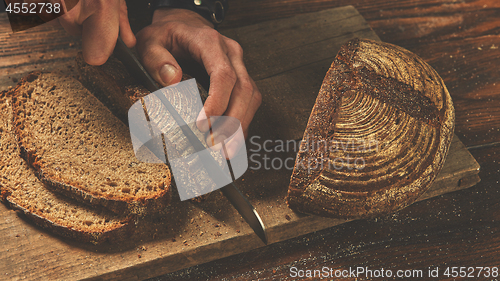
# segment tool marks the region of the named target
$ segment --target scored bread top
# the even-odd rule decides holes
[[[15,127],[23,157],[34,167],[42,181],[49,184],[57,190],[78,200],[95,205],[102,205],[117,213],[129,213],[141,215],[157,211],[168,204],[171,176],[168,167],[164,164],[140,163],[135,157],[128,128],[119,120],[75,79],[58,74],[36,72],[25,77],[14,90],[13,100]]]
[[[454,126],[454,111],[451,98],[442,80],[434,69],[413,53],[394,45],[363,39],[354,39],[344,45],[339,52],[325,78],[308,122],[292,176],[287,199],[289,206],[296,211],[334,217],[345,218],[369,217],[394,211],[410,204],[426,191],[442,167],[451,142]]]
[[[9,99],[1,94],[0,113],[0,181],[1,199],[13,208],[21,211],[30,219],[40,226],[51,230],[57,234],[84,242],[100,243],[110,239],[116,241],[128,237],[133,229],[129,223],[130,217],[117,215],[101,208],[90,207],[51,191],[36,177],[35,173],[21,157],[17,142],[12,129],[12,111]]]

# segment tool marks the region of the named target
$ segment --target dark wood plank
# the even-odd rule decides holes
[[[66,32],[60,26],[56,20],[21,32],[9,33],[10,27],[6,12],[0,15],[0,71],[2,74],[0,77],[0,91],[5,90],[9,87],[16,85],[17,81],[23,77],[29,72],[37,70],[44,71],[61,70],[70,75],[76,75],[73,65],[75,56],[81,47],[79,38],[68,36]]]
[[[315,12],[330,8],[348,5],[353,5],[360,13],[379,36],[381,40],[404,47],[420,56],[435,68],[444,80],[453,98],[457,114],[456,133],[467,146],[474,146],[500,141],[500,107],[491,105],[499,104],[500,74],[496,67],[500,62],[500,34],[500,2],[495,0],[415,0],[389,1],[381,0],[365,1],[357,0],[353,1],[343,0],[336,1],[320,0],[305,1],[301,0],[284,1],[280,0],[258,1],[233,0],[231,4],[230,12],[225,23],[221,26],[221,30],[267,21],[271,19],[284,18],[310,12]]]
[[[258,249],[159,277],[150,280],[161,281],[166,280],[173,281],[190,279],[194,281],[213,280],[296,280],[290,277],[290,268],[294,266],[304,270],[320,269],[325,266],[335,269],[345,269],[358,266],[376,269],[406,270],[421,269],[426,273],[429,267],[440,267],[442,271],[446,266],[480,266],[499,267],[498,252],[500,248],[500,190],[499,186],[500,154],[498,145],[493,147],[472,149],[471,152],[478,161],[482,168],[479,174],[481,182],[474,187],[416,203],[396,213],[375,219],[354,221]],[[455,278],[447,278],[441,274],[440,280],[458,280]],[[359,278],[355,280],[373,280],[368,278]],[[303,278],[302,280],[318,280],[313,278]],[[427,280],[425,277],[417,280]]]
[[[486,36],[478,38],[425,44],[415,49],[440,73],[448,88],[453,99],[456,112],[456,133],[467,146],[472,146],[498,142],[500,138],[500,106],[500,95],[500,74],[496,68],[498,64],[500,51],[495,47],[500,45],[500,36]]]

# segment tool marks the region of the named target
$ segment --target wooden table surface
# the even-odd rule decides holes
[[[334,269],[348,269],[352,267],[366,267],[370,269],[413,270],[423,270],[424,276],[428,276],[428,269],[440,268],[440,280],[455,280],[442,274],[447,267],[500,267],[500,71],[500,0],[490,0],[292,0],[248,1],[242,0],[230,0],[230,11],[221,29],[245,25],[341,6],[352,5],[360,12],[383,41],[393,43],[409,49],[420,56],[435,68],[444,80],[453,98],[456,111],[456,134],[466,146],[481,166],[481,182],[472,188],[444,195],[414,204],[399,212],[376,219],[355,221],[248,252],[158,277],[152,280],[295,280],[290,275],[290,267],[296,267],[303,270],[321,270],[323,266]],[[318,278],[304,278],[300,280],[315,280]]]

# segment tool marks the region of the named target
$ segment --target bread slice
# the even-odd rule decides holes
[[[111,112],[126,124],[128,123],[127,114],[131,106],[141,98],[151,93],[128,73],[125,66],[116,58],[112,55],[103,65],[97,66],[90,65],[85,62],[82,52],[78,52],[75,61],[77,70],[80,74],[80,80],[84,86],[111,110]],[[209,95],[200,84],[197,84],[203,103]],[[183,74],[182,80],[187,80],[193,78],[186,74]]]
[[[168,205],[171,176],[168,168],[164,163],[156,164],[139,162],[135,157],[128,128],[120,121],[76,80],[59,74],[34,72],[24,78],[13,91],[14,124],[22,155],[37,172],[41,180],[58,191],[78,200],[94,205],[104,206],[118,214],[126,214],[143,215],[163,209]]]
[[[121,119],[124,123],[129,124],[127,119],[129,109],[134,104],[150,93],[146,88],[138,83],[127,71],[125,66],[116,58],[112,55],[103,65],[97,66],[88,65],[84,60],[83,55],[80,51],[75,60],[77,69],[80,74],[80,80],[84,86],[108,107],[114,115]],[[197,90],[189,87],[182,93],[176,89],[169,88],[167,98],[173,105],[176,109],[184,109],[179,111],[184,120],[188,120],[192,119],[193,114],[197,114],[194,104],[198,104],[197,98],[199,93],[203,102],[208,98],[208,94],[201,85],[197,82]],[[180,173],[176,174],[175,182],[183,182],[184,189],[190,183],[195,183],[188,189],[197,194],[197,186],[205,186],[199,180],[204,178],[195,176],[203,173],[203,167],[198,164],[194,161],[183,162],[184,169],[185,173]],[[186,149],[187,145],[186,140],[182,135],[178,135],[172,139],[165,138],[165,142],[166,150],[170,152],[169,158],[174,159],[189,155],[190,151]],[[165,127],[161,128],[164,132],[168,132],[174,120],[170,118],[168,122],[161,122]],[[191,199],[192,201],[201,202],[208,198],[209,194],[205,194]],[[206,138],[198,130],[194,128],[194,124],[189,124],[200,139]],[[182,81],[192,79],[189,75],[183,73]],[[178,159],[177,165],[182,165]],[[183,105],[189,103],[190,107]],[[219,157],[214,152],[214,157]],[[186,110],[188,107],[192,111]]]
[[[80,80],[84,86],[102,102],[116,116],[127,125],[127,114],[129,109],[135,101],[130,97],[126,95],[128,88],[138,83],[130,76],[121,62],[114,57],[110,57],[105,64],[98,66],[89,65],[84,61],[83,54],[79,52],[75,60],[77,69],[80,74]],[[139,94],[143,96],[149,93],[145,88],[144,91],[140,91]]]
[[[19,155],[20,151],[12,129],[12,112],[10,101],[4,94],[0,95],[0,175],[0,182],[1,200],[13,209],[19,210],[41,227],[46,228],[59,235],[83,242],[98,244],[108,240],[117,241],[123,240],[130,236],[134,229],[131,217],[115,214],[101,208],[92,208],[50,191],[35,175],[35,173]]]
[[[288,192],[287,201],[290,208],[300,212],[340,218],[357,218],[377,216],[398,210],[412,203],[428,189],[442,167],[450,145],[454,128],[454,110],[450,96],[442,80],[434,69],[413,53],[393,45],[369,40],[355,39],[342,46],[324,80],[307,125],[296,161]]]

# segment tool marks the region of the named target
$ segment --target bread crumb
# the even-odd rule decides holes
[[[285,219],[289,221],[291,220],[291,217],[287,214],[286,216],[285,214]]]

